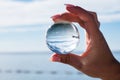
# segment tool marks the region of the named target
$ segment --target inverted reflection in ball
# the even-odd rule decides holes
[[[54,24],[48,29],[46,37],[46,41],[49,48],[51,50],[56,53],[61,54],[65,54],[69,53],[77,47],[79,40],[79,34],[78,30],[75,25],[74,25],[71,23],[56,23]]]

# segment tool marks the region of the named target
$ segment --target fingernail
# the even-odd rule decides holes
[[[52,58],[51,61],[56,62],[60,62],[61,61],[60,57],[56,56]]]
[[[76,7],[74,5],[70,4],[63,4],[66,5],[68,7]]]

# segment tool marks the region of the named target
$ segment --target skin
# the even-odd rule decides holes
[[[78,6],[75,6],[70,4],[66,4],[66,8],[67,12],[60,14],[54,15],[52,18],[54,22],[63,21],[75,22],[79,24],[84,30],[85,28],[86,34],[86,50],[81,54],[83,55],[78,55],[70,53],[68,54],[58,54],[54,53],[51,58],[51,61],[54,62],[58,62],[68,64],[88,75],[92,77],[102,78],[100,79],[105,80],[120,80],[120,63],[116,60],[112,54],[111,50],[110,50],[108,45],[103,35],[99,29],[100,25],[99,20],[98,22],[97,16],[95,12],[88,11]]]

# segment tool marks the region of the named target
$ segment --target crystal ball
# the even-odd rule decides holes
[[[60,22],[62,23],[56,23],[54,24],[47,30],[46,41],[47,44],[49,49],[54,52],[58,54],[67,54],[74,50],[77,46],[79,42],[80,36],[79,37],[79,32],[77,28],[74,24],[70,23],[66,23]]]

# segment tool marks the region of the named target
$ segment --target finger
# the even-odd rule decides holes
[[[95,12],[89,11],[88,11],[92,16],[93,14],[94,20],[94,22],[95,20],[98,26],[99,29],[100,25],[100,21],[99,23],[97,15]]]
[[[60,20],[61,14],[57,14],[51,17],[54,22],[56,22]]]
[[[52,16],[53,21],[56,22],[62,21],[75,22],[79,22],[81,26],[84,26],[83,22],[81,22],[83,21],[79,19],[79,17],[71,13],[65,12],[66,13],[59,14]]]
[[[79,55],[71,54],[72,53],[68,54],[56,54],[56,53],[52,55],[51,60],[51,61],[55,62],[59,62],[63,63],[68,64],[78,69],[80,69],[82,66],[81,57]]]
[[[89,18],[91,17],[89,13],[87,12],[88,11],[78,6],[70,5],[71,4],[66,4],[66,8],[69,12],[74,14],[78,16],[84,21],[89,21],[90,19]],[[82,15],[82,16],[81,17],[81,15]]]
[[[97,14],[95,12],[89,11],[88,12],[92,15],[93,15],[94,18],[93,18],[95,22],[98,26],[95,26],[99,28],[100,26],[100,22],[98,20]],[[86,34],[86,44],[88,45],[90,42],[90,36],[87,32]]]
[[[66,9],[71,13],[77,16],[79,16],[80,20],[82,20],[84,23],[84,27],[89,34],[92,34],[96,32],[97,29],[98,31],[98,26],[100,26],[95,23],[96,22],[94,18],[95,18],[91,13],[84,9],[80,7],[71,5],[66,5]],[[79,23],[79,22],[78,21],[78,23]]]

